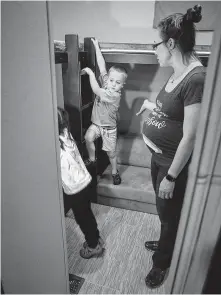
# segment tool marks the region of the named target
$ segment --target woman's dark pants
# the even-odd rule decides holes
[[[158,196],[160,183],[167,174],[169,168],[171,164],[171,161],[160,162],[153,154],[151,162],[151,173],[153,186],[156,194],[156,205],[161,224],[161,230],[158,249],[153,255],[153,265],[163,270],[170,267],[171,262],[173,253],[176,236],[180,218],[185,191],[187,182],[188,172],[188,165],[186,165],[179,175],[176,181],[173,195],[172,199],[162,199]]]
[[[71,208],[73,212],[75,219],[79,226],[85,237],[85,239],[89,247],[94,248],[97,246],[99,237],[99,231],[98,229],[96,220],[91,208],[90,194],[91,192],[91,187],[90,185],[78,193],[73,195],[68,195],[63,192],[64,198],[64,202],[65,216],[69,209]]]

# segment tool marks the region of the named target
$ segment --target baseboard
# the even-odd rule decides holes
[[[119,199],[108,197],[106,197],[98,195],[97,198],[97,202],[98,204],[110,206],[124,209],[142,212],[157,215],[157,212],[156,205],[150,203],[146,203],[130,200],[123,199]]]

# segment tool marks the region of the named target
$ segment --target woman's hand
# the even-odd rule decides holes
[[[175,186],[175,182],[168,181],[166,178],[167,177],[164,177],[160,184],[159,188],[159,192],[158,196],[163,199],[172,199],[173,195],[174,188]]]
[[[136,113],[137,117],[139,115],[144,111],[149,108],[149,105],[150,103],[148,99],[147,99],[145,100],[144,100],[143,104],[140,109],[140,111]]]

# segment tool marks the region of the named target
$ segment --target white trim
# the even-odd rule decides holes
[[[58,129],[57,106],[57,102],[56,79],[55,62],[54,50],[53,31],[51,7],[51,3],[50,1],[46,1],[47,20],[48,24],[48,31],[49,49],[50,65],[51,77],[52,99],[52,103],[54,114],[54,128],[53,130],[55,134],[55,138],[59,139],[58,138],[58,133],[59,135]],[[62,184],[60,173],[61,169],[60,164],[60,147],[59,140],[55,140],[55,147],[57,163],[58,183],[58,188],[60,192],[60,196],[59,201],[60,202],[61,224],[63,241],[64,257],[65,270],[66,282],[67,294],[70,293],[69,281],[68,258],[67,250],[66,235],[66,229],[64,211]]]

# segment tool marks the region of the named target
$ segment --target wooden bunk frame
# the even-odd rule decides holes
[[[140,44],[118,43],[104,43],[100,42],[100,47],[106,62],[117,63],[125,63],[148,64],[158,64],[155,54],[155,52],[152,47],[152,44]],[[68,62],[67,49],[67,44],[63,41],[59,41],[55,40],[54,42],[55,58],[55,62],[58,63],[64,62]],[[207,45],[196,45],[195,50],[199,57],[202,61],[205,66],[207,66],[208,60],[211,50],[211,46]],[[80,43],[79,46],[79,52],[86,52],[84,44]]]

